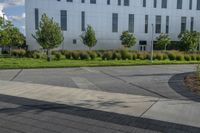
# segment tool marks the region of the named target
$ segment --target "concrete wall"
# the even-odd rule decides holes
[[[122,5],[120,6],[117,5],[117,0],[111,0],[111,4],[107,6],[107,0],[97,0],[97,4],[90,4],[90,0],[85,0],[87,3],[81,3],[81,0],[73,0],[73,3],[62,0],[59,2],[56,0],[26,0],[26,30],[27,44],[31,50],[40,48],[36,41],[34,40],[32,36],[35,32],[35,22],[34,9],[38,7],[40,16],[45,12],[49,17],[53,17],[56,22],[60,23],[60,10],[67,10],[67,14],[68,24],[67,26],[68,30],[64,32],[65,41],[60,48],[69,49],[88,49],[80,41],[80,35],[82,34],[81,27],[81,11],[85,11],[86,15],[86,24],[92,25],[95,30],[98,39],[98,43],[95,47],[95,49],[113,49],[121,47],[119,38],[121,33],[126,30],[128,30],[128,14],[135,14],[135,29],[134,33],[137,38],[138,43],[133,49],[139,49],[139,40],[146,40],[148,45],[146,46],[149,51],[151,42],[152,34],[152,28],[151,24],[155,24],[155,15],[162,15],[162,32],[165,32],[166,22],[166,16],[169,16],[170,20],[169,33],[170,37],[175,41],[176,41],[181,28],[181,16],[187,17],[187,29],[190,30],[190,18],[194,16],[194,30],[200,31],[200,27],[197,22],[200,22],[200,11],[196,11],[196,0],[193,0],[193,9],[189,11],[189,0],[183,0],[183,9],[177,9],[176,0],[168,0],[168,5],[167,9],[161,9],[161,0],[157,0],[157,8],[153,8],[153,0],[147,0],[147,7],[142,7],[142,0],[130,0],[130,6],[124,6],[122,1]],[[112,33],[112,13],[118,13],[118,17],[119,21],[118,33]],[[149,30],[148,34],[144,33],[145,15],[149,15]],[[77,39],[77,44],[73,44],[73,39]],[[155,38],[159,34],[155,34]]]

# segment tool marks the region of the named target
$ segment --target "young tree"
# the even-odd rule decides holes
[[[11,49],[11,46],[23,46],[21,45],[25,44],[25,39],[24,35],[20,32],[18,28],[14,27],[14,26],[11,21],[5,20],[4,21],[2,17],[0,17],[0,45],[3,46],[3,50],[5,46],[10,46]]]
[[[161,50],[159,49],[163,49],[166,50],[168,45],[171,43],[171,39],[170,38],[167,34],[163,33],[161,33],[156,39],[156,41],[155,48]]]
[[[45,14],[43,14],[41,20],[39,27],[35,34],[36,35],[32,35],[36,40],[42,48],[47,50],[47,58],[48,56],[47,60],[50,61],[51,61],[51,49],[57,48],[62,43],[64,39],[62,31],[58,23],[54,22],[53,18],[51,19]]]
[[[186,31],[182,33],[179,33],[181,34],[177,37],[180,39],[180,43],[181,42],[184,49],[184,50],[189,51],[193,51],[197,50],[198,45],[200,42],[200,33],[195,31],[189,32],[190,31]]]
[[[124,31],[120,37],[121,43],[125,48],[130,48],[136,44],[136,37],[131,33],[127,31]]]
[[[92,27],[93,26],[88,25],[87,29],[86,30],[81,36],[81,40],[83,43],[85,45],[89,47],[89,50],[91,50],[93,46],[94,47],[96,45],[97,41],[96,37],[95,32]]]

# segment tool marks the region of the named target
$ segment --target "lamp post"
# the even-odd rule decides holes
[[[151,62],[153,62],[154,48],[153,43],[154,45],[154,25],[152,23],[152,35],[151,48]]]

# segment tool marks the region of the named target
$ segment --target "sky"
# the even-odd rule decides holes
[[[4,16],[2,15],[5,14],[5,18],[13,22],[14,25],[19,28],[21,32],[25,34],[25,10],[24,6],[25,0],[0,0],[0,16]]]

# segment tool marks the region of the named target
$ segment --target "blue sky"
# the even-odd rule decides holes
[[[4,13],[5,14],[7,19],[11,20],[14,24],[15,26],[19,28],[21,32],[25,33],[25,16],[24,1],[26,0],[0,0],[0,15],[1,17]]]

